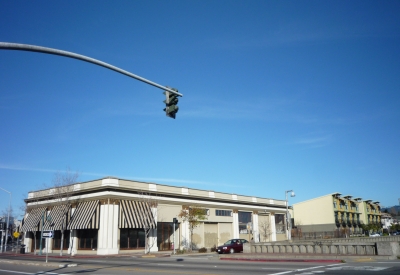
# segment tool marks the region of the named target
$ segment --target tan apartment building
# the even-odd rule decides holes
[[[380,210],[379,202],[376,201],[366,200],[348,195],[343,196],[339,193],[334,193],[302,202],[293,204],[293,210],[294,226],[303,233],[318,232],[332,232],[332,234],[358,234],[362,233],[362,225],[373,223],[380,224],[381,211]],[[296,229],[294,233],[296,235]]]
[[[48,246],[48,251],[55,253],[61,251],[61,244],[66,253],[77,254],[116,254],[147,248],[152,251],[179,249],[187,249],[190,243],[194,243],[194,248],[211,247],[220,245],[231,238],[242,238],[255,241],[277,241],[285,239],[284,222],[286,202],[282,200],[249,196],[165,185],[114,178],[104,178],[91,181],[73,184],[61,190],[54,188],[29,192],[26,202],[27,210],[21,229],[25,237],[26,252],[32,252],[40,247],[42,241],[42,248]],[[189,223],[180,218],[179,214],[182,210],[187,211],[191,207],[203,207],[207,217],[193,232],[193,236],[189,231]],[[41,231],[54,231],[54,238],[40,241]],[[175,218],[178,223],[172,223]]]

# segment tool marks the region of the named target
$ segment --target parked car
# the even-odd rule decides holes
[[[382,236],[378,233],[374,232],[369,235],[371,237],[378,237]]]
[[[216,252],[220,254],[225,253],[229,253],[242,252],[243,250],[243,244],[248,242],[247,240],[243,239],[232,239],[225,242],[222,246],[218,246],[216,250]]]

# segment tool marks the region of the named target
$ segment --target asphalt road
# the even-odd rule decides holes
[[[147,275],[158,274],[156,275],[171,274],[204,275],[226,275],[231,274],[262,275],[281,275],[286,274],[290,275],[321,274],[368,274],[372,272],[375,274],[400,274],[400,261],[363,262],[351,263],[329,263],[307,262],[283,262],[223,261],[214,256],[178,257],[151,258],[129,257],[100,258],[86,259],[52,259],[51,257],[46,265],[45,261],[45,257],[30,259],[26,257],[22,260],[16,257],[8,259],[0,256],[0,274],[15,275],[19,274],[34,275],[45,274],[50,275],[89,274],[98,274],[102,275],[111,274],[121,275],[124,274]],[[66,266],[64,265],[77,265],[75,266]]]

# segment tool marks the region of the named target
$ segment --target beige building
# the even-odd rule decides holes
[[[294,226],[303,233],[320,232],[332,232],[333,235],[348,234],[357,234],[362,233],[361,225],[373,223],[380,224],[381,211],[378,201],[364,200],[348,195],[343,196],[339,193],[334,193],[302,202],[293,204],[293,210]]]
[[[96,180],[74,184],[62,189],[54,188],[29,192],[26,202],[27,210],[21,229],[25,234],[26,252],[32,252],[40,247],[40,237],[42,230],[54,232],[54,238],[47,239],[47,244],[42,238],[42,247],[48,246],[49,252],[59,252],[62,246],[66,253],[117,254],[147,248],[152,251],[179,249],[187,249],[191,241],[196,248],[217,246],[232,238],[243,238],[256,241],[273,241],[285,239],[284,223],[285,201],[272,199],[187,188],[113,178],[104,178]],[[186,211],[191,207],[204,207],[207,218],[194,230],[192,240],[188,223],[177,217],[182,210]],[[174,218],[178,220],[177,224],[172,223]],[[64,238],[60,237],[64,228]]]

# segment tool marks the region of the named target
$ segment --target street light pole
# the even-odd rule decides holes
[[[7,241],[8,233],[9,223],[11,207],[11,199],[12,195],[11,192],[8,191],[0,187],[0,189],[10,194],[9,204],[8,215],[7,221],[6,230],[4,238],[5,238],[5,243],[4,247],[5,247],[4,251],[6,252]],[[3,252],[2,247],[4,246],[2,245],[1,250],[1,252]],[[3,236],[2,238],[2,244],[3,244]]]
[[[293,190],[287,190],[289,191],[285,191],[286,209],[286,234],[287,240],[289,240],[291,239],[291,235],[289,231],[289,221],[288,204],[288,195],[286,194],[291,193],[291,197],[295,197],[295,194]]]

